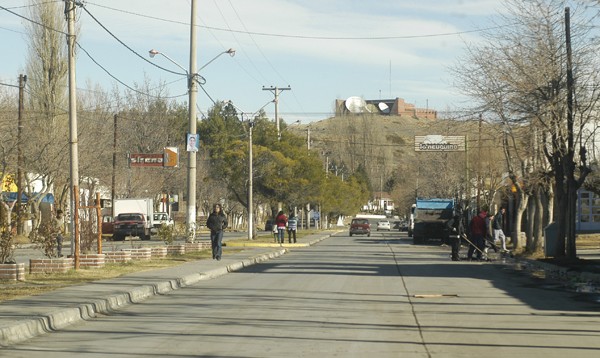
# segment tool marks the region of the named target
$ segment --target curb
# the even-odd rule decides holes
[[[196,283],[203,280],[213,279],[231,272],[281,256],[288,252],[287,248],[258,255],[221,267],[203,272],[189,274],[179,278],[139,286],[123,292],[80,304],[74,307],[56,310],[47,314],[41,315],[17,322],[15,324],[0,328],[0,347],[8,346],[28,340],[42,334],[62,329],[77,322],[93,319],[98,314],[107,314],[115,310],[134,303],[138,303],[156,295],[167,293]]]

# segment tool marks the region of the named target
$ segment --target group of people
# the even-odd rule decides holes
[[[224,213],[220,204],[214,204],[213,209],[207,220],[206,225],[210,232],[212,255],[213,259],[217,260],[221,260],[222,254],[222,248],[223,232],[228,226],[228,222],[227,217]],[[275,220],[275,226],[277,230],[277,242],[284,243],[285,232],[287,229],[289,243],[296,243],[296,236],[298,220],[292,212],[289,218],[280,210]],[[53,220],[54,233],[57,245],[57,253],[58,257],[62,257],[62,248],[64,229],[64,222],[62,210],[57,210],[55,218]]]
[[[207,220],[207,226],[211,231],[210,235],[211,241],[213,259],[221,260],[222,252],[222,245],[223,231],[228,225],[227,216],[223,213],[221,205],[215,204],[213,207],[213,211],[209,216]],[[286,230],[288,233],[288,243],[297,243],[297,237],[296,237],[298,221],[294,213],[290,214],[289,218],[280,210],[276,217],[274,227],[276,231],[276,242],[280,243],[284,243],[285,235]]]
[[[288,243],[292,243],[292,237],[295,244],[297,241],[296,235],[297,231],[298,220],[294,213],[290,213],[289,218],[285,215],[283,211],[279,211],[275,219],[273,227],[274,240],[278,243],[283,244],[285,240],[285,233],[287,229],[288,235]]]
[[[506,245],[506,237],[503,230],[504,224],[504,216],[506,212],[506,208],[502,207],[495,215],[488,214],[485,210],[480,210],[479,213],[472,218],[469,224],[469,246],[467,254],[467,260],[473,260],[473,254],[477,260],[482,260],[488,249],[488,244],[495,252],[499,251],[496,242],[501,243],[501,249],[503,253],[508,252]],[[451,247],[451,259],[454,261],[460,261],[459,250],[460,252],[460,243],[463,238],[467,239],[466,233],[460,211],[457,211],[453,217],[448,222],[449,239]]]

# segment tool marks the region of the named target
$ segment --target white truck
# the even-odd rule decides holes
[[[149,198],[139,198],[137,199],[131,198],[129,199],[115,199],[113,204],[114,214],[113,240],[118,241],[124,240],[125,236],[137,236],[144,240],[149,240],[154,225],[154,212],[153,199]]]
[[[167,212],[154,212],[153,217],[153,227],[151,231],[153,234],[157,233],[162,224],[172,227],[174,226],[174,222],[173,220]]]

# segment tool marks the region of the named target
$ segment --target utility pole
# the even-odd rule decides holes
[[[111,195],[111,215],[114,219],[114,204],[116,197],[116,167],[117,145],[117,121],[118,117],[116,113],[114,116],[114,122],[113,145],[112,169]]]
[[[18,117],[17,140],[17,151],[18,155],[17,160],[17,198],[16,203],[17,225],[17,234],[21,235],[23,233],[22,214],[22,207],[21,202],[23,190],[22,189],[22,184],[23,180],[22,176],[23,156],[21,143],[22,137],[24,102],[24,88],[27,76],[20,74],[19,77],[19,94]]]
[[[277,132],[278,140],[282,139],[281,138],[281,134],[280,125],[278,114],[278,103],[279,95],[282,91],[287,90],[291,90],[291,88],[288,84],[288,87],[283,88],[275,87],[268,87],[263,86],[263,90],[267,90],[272,92],[274,94],[275,112],[275,119],[277,128]]]
[[[249,173],[248,198],[248,240],[253,240],[254,227],[253,216],[253,147],[253,129],[254,123],[250,118],[249,123]]]
[[[307,148],[310,152],[311,147],[310,130],[310,124],[307,128]]]
[[[75,31],[75,12],[76,4],[75,0],[65,0],[65,12],[67,16],[68,26],[68,34],[67,38],[68,48],[68,66],[69,88],[69,112],[70,134],[70,162],[71,208],[70,212],[71,222],[71,253],[74,258],[74,263],[75,269],[79,269],[79,246],[80,242],[79,235],[79,221],[78,214],[79,204],[78,200],[79,196],[78,179],[79,179],[78,166],[78,150],[76,94],[75,47],[76,38]]]
[[[196,99],[198,90],[196,81],[197,71],[196,36],[196,24],[197,0],[191,0],[190,44],[190,54],[188,78],[189,100],[189,134],[195,136],[197,132],[196,105]],[[188,151],[188,192],[186,229],[187,231],[187,242],[195,242],[196,218],[196,169],[197,163],[195,151]]]
[[[481,143],[482,121],[482,114],[479,115],[478,132],[478,157],[477,178],[477,211],[479,212],[481,209],[480,203],[481,181],[482,180],[481,175]]]

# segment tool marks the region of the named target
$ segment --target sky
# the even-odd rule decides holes
[[[453,87],[454,80],[449,69],[465,51],[465,45],[479,40],[480,30],[490,26],[490,19],[502,10],[501,0],[382,0],[374,1],[342,0],[197,0],[197,68],[211,62],[199,72],[206,81],[198,95],[199,117],[213,105],[213,100],[232,101],[237,108],[246,113],[253,113],[264,107],[270,117],[274,116],[273,92],[262,87],[291,87],[279,93],[279,117],[289,123],[299,120],[303,123],[324,119],[334,115],[334,100],[357,96],[367,99],[385,99],[402,98],[418,107],[444,111],[468,105],[468,100]],[[188,101],[185,76],[170,73],[152,66],[145,59],[176,72],[183,71],[161,54],[150,59],[148,51],[155,48],[185,69],[189,69],[191,0],[84,0],[85,9],[129,48],[125,47],[107,32],[83,9],[77,9],[77,23],[81,30],[78,42],[96,61],[121,82],[133,87],[148,81],[157,86],[165,82],[168,93],[179,101]],[[0,8],[0,83],[17,85],[18,74],[24,73],[27,51],[26,20]],[[80,50],[77,59],[77,86],[80,91],[92,90],[96,85],[110,91],[114,87],[125,89]],[[0,6],[27,17],[28,0],[0,0]],[[235,49],[235,56],[221,55],[212,62],[213,58],[231,48]]]

